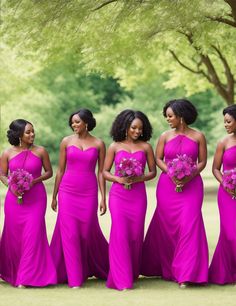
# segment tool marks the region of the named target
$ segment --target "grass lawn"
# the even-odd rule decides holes
[[[95,279],[91,279],[86,282],[82,288],[74,290],[69,288],[65,285],[61,285],[53,287],[34,289],[30,288],[26,289],[17,289],[12,287],[4,282],[0,282],[0,306],[40,306],[65,306],[79,305],[100,306],[137,305],[148,306],[155,305],[160,306],[164,305],[169,306],[210,306],[214,305],[225,306],[236,305],[236,287],[232,285],[222,286],[211,285],[204,287],[194,287],[180,290],[176,283],[168,282],[154,278],[149,279],[145,278],[141,278],[135,283],[134,290],[120,292],[105,288],[105,282]],[[213,180],[209,171],[206,171],[203,176],[207,186],[203,209],[203,213],[209,245],[210,253],[211,258],[217,241],[219,232],[219,223],[218,210],[216,202],[216,193],[217,183]],[[48,209],[46,219],[49,239],[50,240],[55,222],[56,214],[50,210],[50,203],[52,187],[50,181],[47,186],[49,194]],[[149,202],[146,220],[146,230],[155,208],[155,187],[152,182],[147,189]],[[108,239],[110,226],[110,219],[109,212],[104,216],[99,218],[102,229]],[[3,197],[4,187],[1,186],[1,200]],[[3,224],[3,207],[1,213],[1,224]]]

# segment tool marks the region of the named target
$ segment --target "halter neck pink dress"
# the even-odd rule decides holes
[[[0,270],[1,278],[8,282],[14,286],[22,285],[29,286],[35,286],[40,287],[57,283],[56,272],[49,248],[46,231],[45,220],[45,216],[47,200],[45,188],[42,182],[34,185],[30,190],[25,192],[23,196],[23,204],[17,204],[17,198],[9,189],[6,195],[4,208],[5,214],[5,218],[0,248]],[[36,178],[41,175],[42,165],[41,159],[29,150],[19,153],[9,160],[9,168],[10,172],[22,168],[30,173]]]
[[[182,192],[175,192],[175,185],[170,178],[167,173],[161,173],[156,190],[157,206],[146,236],[144,244],[142,268],[142,274],[148,276],[160,276],[165,279],[175,281],[179,283],[185,282],[200,283],[206,283],[208,280],[208,248],[204,225],[201,211],[203,199],[203,183],[200,175],[198,175],[185,185]],[[178,135],[170,140],[165,144],[164,151],[165,163],[173,159],[179,154],[186,154],[191,157],[193,161],[197,161],[198,155],[198,143],[185,135]]]

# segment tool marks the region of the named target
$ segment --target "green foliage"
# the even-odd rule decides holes
[[[223,0],[212,1],[202,0],[154,1],[118,0],[103,6],[106,1],[94,0],[42,1],[20,0],[7,1],[3,0],[1,5],[2,13],[1,35],[2,41],[0,57],[2,63],[0,69],[0,100],[2,111],[1,149],[7,146],[5,134],[9,122],[17,117],[23,117],[34,123],[37,134],[37,142],[47,147],[54,163],[57,159],[58,149],[61,138],[71,132],[67,124],[70,113],[81,107],[88,107],[95,113],[98,123],[95,134],[110,144],[109,129],[116,114],[126,108],[140,109],[148,115],[154,127],[153,137],[151,143],[155,145],[156,140],[167,127],[162,115],[163,104],[170,99],[186,96],[195,103],[199,111],[199,118],[195,126],[206,133],[211,153],[216,141],[223,133],[223,126],[215,124],[216,120],[222,120],[220,109],[224,107],[222,99],[212,93],[213,85],[205,76],[208,72],[202,61],[202,55],[208,56],[223,86],[227,89],[226,67],[213,45],[218,48],[228,65],[233,76],[236,74],[235,49],[236,30],[228,25],[214,21],[210,18],[225,17],[229,18],[230,8]],[[188,69],[183,68],[173,57],[173,51],[176,56]]]

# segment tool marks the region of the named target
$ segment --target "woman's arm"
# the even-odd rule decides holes
[[[98,183],[101,194],[100,208],[100,215],[104,215],[105,214],[107,209],[106,204],[106,187],[105,180],[103,175],[103,171],[105,156],[106,150],[104,142],[101,142],[101,143],[99,147],[98,167],[97,178],[98,176]]]
[[[60,147],[59,158],[59,162],[57,171],[54,185],[52,201],[51,206],[52,208],[56,213],[57,209],[57,196],[60,183],[63,175],[65,171],[66,163],[66,145],[67,145],[65,140],[64,139],[61,143]]]
[[[214,156],[213,162],[212,169],[213,174],[217,180],[218,180],[221,185],[222,183],[222,174],[220,170],[221,170],[222,162],[223,155],[225,147],[224,143],[222,141],[218,143]]]
[[[1,159],[1,166],[0,179],[4,185],[8,187],[8,177],[7,179],[8,171],[8,152],[6,151],[2,154]]]
[[[146,154],[147,156],[147,161],[149,172],[146,173],[141,176],[134,177],[130,177],[129,180],[130,184],[131,183],[139,182],[148,181],[152,179],[156,176],[156,165],[153,150],[150,144],[147,144]]]
[[[48,179],[52,177],[53,173],[51,164],[48,153],[45,148],[41,147],[40,146],[39,152],[41,157],[44,170],[44,173],[40,176],[34,179],[33,180],[32,185],[36,184],[37,183]]]
[[[164,134],[162,134],[159,139],[157,143],[155,153],[156,163],[159,168],[164,172],[167,172],[167,166],[163,159],[164,159],[164,148],[166,140],[166,135]]]
[[[201,172],[206,166],[207,162],[207,148],[205,136],[201,133],[200,132],[199,143],[199,150],[198,159],[197,170],[195,174],[195,176]]]
[[[113,164],[116,151],[115,145],[113,142],[108,149],[104,164],[103,175],[105,179],[111,182],[116,182],[122,184],[128,184],[128,178],[126,177],[121,177],[114,175],[110,172],[111,169]]]

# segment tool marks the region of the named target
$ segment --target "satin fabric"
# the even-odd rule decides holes
[[[5,214],[5,218],[0,248],[0,268],[1,278],[8,282],[14,286],[22,285],[29,286],[36,286],[40,287],[57,283],[56,272],[51,256],[46,233],[45,216],[47,199],[44,185],[41,182],[34,185],[30,190],[25,192],[23,196],[23,204],[17,204],[17,197],[9,190],[7,191],[4,208]],[[9,162],[9,170],[11,172],[19,168],[22,168],[31,173],[35,179],[41,175],[42,165],[41,159],[29,150],[20,153],[14,157]]]
[[[226,191],[224,189],[222,185],[220,185],[218,191],[218,205],[220,217],[220,233],[219,238],[213,257],[209,270],[209,282],[219,284],[223,284],[232,283],[236,282],[236,200]],[[223,157],[223,170],[230,170],[236,168],[236,145],[225,150]]]
[[[98,148],[92,147],[83,151],[75,146],[68,146],[66,152],[66,170],[63,176],[59,187],[58,200],[58,209],[59,209],[56,226],[54,231],[50,248],[53,256],[57,271],[58,283],[68,283],[69,287],[81,286],[88,277],[94,276],[106,280],[109,268],[108,255],[108,243],[103,235],[98,222],[97,212],[98,208],[98,187],[95,169],[98,158]]]
[[[107,282],[107,287],[119,290],[128,289],[132,288],[134,280],[137,279],[140,273],[142,250],[144,231],[144,225],[147,203],[146,191],[144,182],[133,183],[130,190],[125,189],[123,184],[113,183],[109,194],[109,207],[112,221],[109,245],[109,255],[110,269]],[[145,169],[146,159],[146,155],[144,151],[139,151],[132,153],[122,150],[116,153],[115,159],[116,175],[117,173],[117,166],[120,162],[122,158],[127,158],[131,157],[140,161]]]
[[[183,187],[183,191],[179,193],[175,191],[175,185],[166,173],[161,173],[156,190],[157,206],[146,235],[144,245],[142,267],[142,274],[146,276],[160,276],[165,279],[175,281],[179,283],[185,282],[200,283],[206,283],[208,280],[208,248],[204,225],[201,211],[203,199],[203,184],[200,174],[195,177]],[[166,163],[174,158],[179,154],[186,154],[191,157],[193,161],[197,161],[198,155],[198,143],[192,139],[184,135],[178,135],[166,143],[164,149],[164,157]]]

